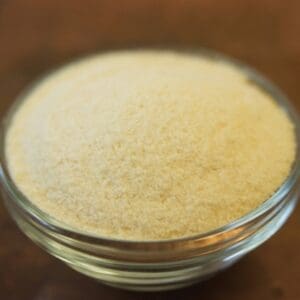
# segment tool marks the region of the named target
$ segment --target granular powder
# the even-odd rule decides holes
[[[78,229],[104,236],[126,239],[151,240],[174,238],[207,232],[239,218],[254,209],[271,196],[287,177],[295,157],[295,139],[293,125],[284,111],[280,109],[270,96],[250,82],[245,74],[229,64],[197,56],[161,50],[141,51],[122,51],[99,55],[70,65],[56,72],[33,89],[15,114],[6,138],[6,154],[10,173],[18,187],[36,206],[57,219]]]

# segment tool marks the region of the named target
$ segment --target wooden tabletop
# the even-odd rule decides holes
[[[49,69],[74,57],[104,49],[134,45],[141,46],[164,44],[191,46],[203,46],[219,50],[242,60],[257,68],[283,89],[300,110],[300,0],[294,0],[185,0],[125,0],[0,0],[0,110],[1,116],[22,89]],[[262,246],[243,259],[237,264],[209,281],[181,290],[162,293],[135,293],[109,288],[77,273],[44,252],[23,235],[12,221],[1,202],[0,207],[0,299],[17,300],[146,299],[260,300],[278,299],[289,300],[300,300],[300,210],[299,206],[280,232]]]

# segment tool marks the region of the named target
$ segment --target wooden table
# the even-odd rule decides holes
[[[145,45],[168,44],[190,46],[204,46],[216,49],[243,60],[263,72],[284,90],[299,109],[300,106],[300,1],[266,0],[185,0],[176,1],[172,0],[129,0],[125,1],[109,0],[0,0],[0,110],[2,114],[23,88],[47,70],[71,58],[102,49],[134,45]],[[159,299],[248,300],[252,299],[259,300],[279,299],[300,300],[300,206],[295,212],[281,231],[269,241],[227,271],[208,281],[189,288],[171,292],[146,294],[127,292],[106,287],[73,271],[37,247],[19,231],[9,217],[2,204],[0,206],[0,299],[10,300],[111,299]]]

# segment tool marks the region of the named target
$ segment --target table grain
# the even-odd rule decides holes
[[[47,71],[73,58],[100,50],[130,46],[177,45],[192,47],[203,46],[218,50],[249,63],[271,79],[284,90],[298,109],[300,108],[300,1],[266,0],[179,0],[128,0],[124,1],[112,0],[0,0],[0,114],[2,115],[20,92],[29,84]],[[300,207],[298,207],[286,224],[274,237],[231,268],[208,281],[181,290],[157,293],[140,293],[128,292],[110,288],[75,272],[43,251],[21,233],[9,216],[1,201],[0,206],[0,299],[11,300],[23,300],[134,299],[147,299],[260,300],[278,299],[289,300],[300,300]]]

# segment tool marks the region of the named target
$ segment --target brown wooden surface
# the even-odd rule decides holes
[[[268,0],[183,0],[179,1],[169,0],[146,1],[142,0],[81,0],[0,0],[0,109],[1,115],[24,87],[48,69],[79,55],[107,48],[131,45],[178,44],[188,46],[204,46],[217,49],[247,62],[266,74],[287,93],[295,104],[300,108],[300,1]],[[146,294],[126,292],[106,287],[73,271],[37,247],[18,230],[0,202],[0,299],[36,300],[71,299],[163,299],[246,300],[253,299],[258,300],[281,299],[296,300],[300,299],[300,206],[295,212],[281,231],[265,244],[227,271],[208,281],[186,289],[165,293]]]

